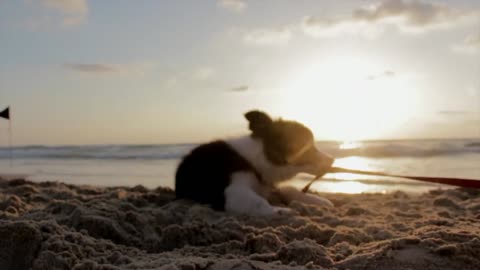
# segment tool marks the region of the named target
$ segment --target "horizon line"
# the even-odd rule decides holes
[[[181,142],[175,143],[171,142],[161,143],[110,143],[112,144],[104,143],[82,144],[24,144],[12,145],[12,148],[42,147],[71,147],[94,146],[109,146],[113,145],[120,146],[148,146],[171,145],[196,145],[212,141],[214,140],[206,140],[201,142]],[[449,141],[458,140],[480,140],[480,136],[478,137],[470,137],[440,138],[436,137],[428,138],[409,138],[387,139],[372,139],[350,140],[315,140],[315,142],[337,143],[352,142],[391,142],[395,141],[399,142],[404,141],[432,141],[451,140]],[[0,149],[8,149],[10,145],[0,145]]]

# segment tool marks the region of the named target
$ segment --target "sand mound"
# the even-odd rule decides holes
[[[461,189],[431,192],[420,196],[413,196],[400,192],[385,195],[379,194],[346,195],[334,194],[322,194],[335,204],[335,208],[325,208],[293,202],[290,206],[296,213],[288,216],[265,218],[234,215],[214,211],[209,208],[184,201],[174,201],[173,190],[161,188],[152,191],[138,185],[132,188],[116,187],[105,188],[69,185],[53,182],[35,183],[18,179],[9,181],[0,180],[0,269],[232,269],[462,269],[477,269],[480,264],[480,191]]]

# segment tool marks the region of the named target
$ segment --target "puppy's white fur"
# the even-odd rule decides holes
[[[289,201],[294,201],[294,200],[302,202],[308,204],[312,204],[330,207],[333,207],[333,204],[327,199],[311,194],[307,194],[302,192],[298,190],[293,187],[287,186],[288,187],[283,187],[278,189],[278,190],[282,195],[285,198]]]
[[[243,136],[237,138],[226,140],[226,143],[230,145],[233,149],[249,162],[258,172],[262,176],[262,180],[271,185],[291,178],[300,172],[299,167],[297,166],[278,166],[272,163],[266,158],[262,141],[249,136]]]
[[[259,181],[253,172],[237,172],[232,174],[230,185],[226,188],[224,193],[226,200],[225,209],[230,212],[241,213],[253,215],[269,215],[290,212],[291,210],[284,208],[271,206],[266,199],[261,196],[260,192],[256,192],[261,185],[275,186],[278,183],[290,179],[300,172],[308,172],[311,168],[298,166],[278,166],[270,162],[265,155],[264,148],[262,141],[249,136],[245,136],[225,141],[230,146],[253,166],[262,177],[262,182]],[[307,203],[328,206],[332,206],[331,202],[326,199],[296,191],[291,188],[289,189],[281,189],[280,191],[288,200],[296,200]]]
[[[232,213],[256,215],[269,215],[278,214],[284,212],[289,212],[289,209],[271,206],[266,199],[257,194],[255,190],[259,184],[255,174],[251,172],[237,172],[232,174],[230,185],[225,190],[225,195],[226,199],[225,206],[225,210]]]

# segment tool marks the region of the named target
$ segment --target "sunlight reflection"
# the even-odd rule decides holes
[[[349,157],[336,159],[333,165],[334,166],[352,169],[361,170],[367,170],[371,169],[371,167],[367,158],[359,157],[351,156],[353,157]]]
[[[322,192],[344,193],[351,194],[356,194],[366,192],[384,192],[384,189],[378,186],[366,184],[355,181],[336,181],[334,182],[326,180],[321,180],[321,181],[314,182],[310,188],[311,191]],[[295,180],[287,183],[283,183],[278,186],[293,186],[300,190],[305,187],[307,181],[301,180]]]
[[[369,163],[368,159],[361,157],[348,157],[336,159],[333,165],[335,167],[339,167],[351,169],[362,170],[370,170],[372,169]],[[333,174],[328,174],[324,177],[339,180],[348,180],[350,181],[355,180],[366,179],[373,178],[370,176],[360,175],[345,173],[337,173]]]
[[[325,192],[325,191],[330,192],[339,193],[356,194],[366,192],[371,190],[373,188],[369,185],[365,184],[354,181],[344,181],[346,182],[334,183],[322,183],[322,187],[321,190]],[[318,190],[317,187],[313,187],[314,190]]]
[[[356,149],[361,147],[363,145],[359,142],[353,141],[346,141],[341,144],[340,144],[339,148],[343,150]]]

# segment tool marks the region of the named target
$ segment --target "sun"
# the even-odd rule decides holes
[[[379,64],[357,56],[347,57],[343,56],[311,62],[300,66],[295,74],[291,74],[284,82],[278,98],[279,111],[286,117],[303,122],[313,130],[316,136],[337,140],[347,140],[378,139],[392,134],[413,116],[419,97],[415,88],[409,80],[387,70],[385,65]]]

